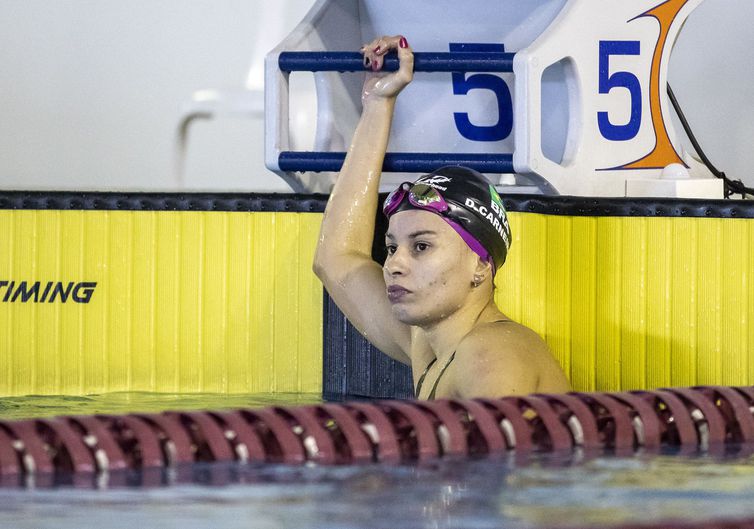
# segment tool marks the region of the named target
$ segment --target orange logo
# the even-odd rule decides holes
[[[689,0],[667,0],[635,18],[650,17],[655,18],[660,26],[660,34],[653,55],[650,74],[649,97],[652,124],[656,139],[654,147],[651,152],[635,161],[616,168],[618,169],[652,169],[663,168],[672,163],[678,163],[686,165],[676,151],[670,140],[662,114],[661,101],[661,93],[660,78],[662,56],[665,48],[671,27],[680,11]]]

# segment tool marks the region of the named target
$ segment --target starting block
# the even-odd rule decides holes
[[[266,165],[298,191],[328,191],[342,163],[361,111],[360,97],[365,71],[358,48],[378,35],[405,34],[415,52],[415,78],[398,99],[382,182],[383,189],[448,164],[467,165],[484,173],[508,192],[532,192],[592,196],[669,196],[723,198],[723,185],[703,164],[685,152],[671,122],[666,86],[670,52],[685,19],[704,0],[541,0],[536,2],[471,0],[466,2],[405,3],[395,0],[319,0],[293,33],[267,55],[265,67]],[[297,71],[313,74],[317,107],[305,109],[316,129],[312,151],[293,150],[291,136],[301,133],[290,126],[289,76]],[[388,56],[384,70],[396,70],[397,58]]]

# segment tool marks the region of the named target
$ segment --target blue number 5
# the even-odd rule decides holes
[[[611,55],[640,55],[640,41],[600,41],[599,56],[599,94],[607,94],[614,88],[622,87],[629,90],[631,104],[629,121],[623,125],[615,125],[609,121],[608,112],[598,112],[598,123],[600,132],[604,138],[614,141],[623,141],[632,139],[638,134],[641,122],[642,108],[641,86],[639,80],[634,74],[622,71],[610,74],[609,60]]]
[[[503,79],[495,75],[478,73],[467,76],[463,73],[456,72],[452,74],[453,95],[465,95],[472,89],[487,89],[492,91],[497,98],[498,116],[497,124],[487,126],[482,126],[471,123],[468,113],[454,112],[454,119],[457,129],[464,138],[474,141],[497,141],[505,139],[511,134],[513,121],[512,99],[509,87]],[[470,44],[450,43],[450,51],[473,51],[504,52],[504,44]]]

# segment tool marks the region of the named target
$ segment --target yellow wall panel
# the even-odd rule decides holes
[[[311,262],[321,215],[288,213],[0,210],[0,281],[25,282],[24,292],[14,299],[17,284],[6,302],[2,301],[9,288],[0,288],[0,395],[49,394],[82,394],[115,391],[206,392],[254,393],[276,391],[314,393],[321,391],[322,342],[322,287],[311,271]],[[48,281],[69,289],[64,303],[59,292],[54,301],[40,299],[42,290]],[[87,304],[80,283],[96,283]],[[39,290],[25,295],[36,281]]]
[[[226,390],[230,393],[242,393],[250,391],[253,376],[252,361],[248,354],[252,347],[251,332],[251,298],[258,294],[250,289],[252,244],[251,237],[251,222],[253,217],[249,215],[236,215],[227,217],[228,225],[228,239],[242,241],[242,244],[233,244],[227,246],[226,309],[226,327],[225,356],[226,368],[232,367],[235,371],[233,378],[228,375]],[[245,289],[239,286],[245,284]]]
[[[273,353],[275,349],[274,343],[274,299],[275,299],[275,290],[279,287],[276,274],[269,273],[275,270],[275,247],[276,230],[275,230],[276,216],[254,216],[251,234],[250,251],[251,254],[251,342],[258,344],[258,350],[252,361],[255,373],[260,375],[253,380],[251,386],[254,392],[267,392],[274,388]],[[256,252],[251,250],[251,248],[265,248],[266,251]]]
[[[179,351],[180,307],[180,267],[181,221],[179,213],[167,212],[155,213],[155,230],[154,243],[155,267],[152,273],[154,284],[154,292],[152,312],[149,319],[155,338],[155,344],[153,360],[154,368],[154,387],[157,392],[176,392],[179,387]]]
[[[672,274],[671,270],[672,224],[665,219],[648,219],[647,244],[647,294],[646,383],[649,388],[667,386],[671,385],[671,328]]]
[[[622,293],[620,285],[622,258],[622,237],[620,219],[609,217],[598,219],[597,229],[596,250],[598,258],[598,264],[596,272],[596,349],[598,353],[596,357],[596,389],[600,391],[613,391],[618,389],[620,377],[621,345],[620,341],[622,325],[621,303]],[[613,256],[611,260],[604,259],[605,256]]]
[[[107,391],[226,392],[231,393],[320,392],[322,371],[322,287],[310,269],[322,214],[284,213],[108,211],[1,211],[0,216],[0,281],[41,282],[38,297],[47,282],[97,283],[89,302],[22,302],[0,286],[0,395],[97,393]],[[506,314],[528,325],[545,338],[577,390],[615,390],[674,385],[754,383],[754,363],[750,358],[754,341],[754,219],[582,217],[510,213],[514,239],[508,261],[496,277],[496,300]]]
[[[723,314],[722,305],[722,270],[721,266],[723,255],[721,248],[723,223],[718,222],[706,222],[699,225],[697,235],[697,258],[698,302],[697,309],[699,313],[697,330],[697,371],[699,375],[699,382],[703,384],[710,384],[723,379],[721,371],[722,365],[722,331],[721,327]],[[727,221],[732,223],[736,221]]]
[[[68,303],[63,310],[62,304],[59,312],[61,336],[60,340],[61,368],[61,393],[80,393],[84,392],[83,375],[85,360],[82,344],[82,312],[85,307]],[[59,279],[67,283],[85,280],[81,274],[84,259],[82,254],[84,225],[84,213],[79,211],[73,211],[69,214],[61,215],[61,235],[59,275],[51,280]],[[30,391],[23,391],[23,387],[36,388],[35,393],[46,393],[33,379],[28,379],[16,386],[16,392],[29,393]],[[13,342],[17,353],[34,355],[33,345],[26,350],[24,336]],[[93,314],[103,304],[98,296],[88,313]],[[30,305],[10,305],[14,308],[18,307],[19,312],[34,306]],[[23,274],[26,267],[22,265],[15,268],[14,274]],[[23,231],[17,230],[16,234],[23,237]],[[37,278],[30,276],[26,280],[32,281]],[[37,212],[24,212],[36,216]]]
[[[156,338],[157,316],[155,308],[156,298],[156,212],[146,212],[132,217],[133,227],[132,248],[133,270],[132,274],[133,280],[132,289],[135,293],[148,291],[151,295],[132,295],[132,314],[131,321],[140,325],[133,325],[131,330],[132,340],[132,350],[140,352],[140,358],[131,355],[130,372],[134,380],[143,380],[150,387],[156,387],[156,356],[162,352],[156,348]]]
[[[754,220],[707,218],[582,217],[511,213],[511,225],[516,235],[509,260],[497,278],[496,301],[502,310],[518,321],[527,324],[544,337],[569,376],[575,389],[583,391],[632,389],[703,384],[754,384],[753,345],[754,287],[751,275],[754,268]]]
[[[746,293],[745,298],[747,301],[748,309],[743,319],[746,323],[744,327],[746,330],[741,338],[742,344],[742,350],[745,351],[747,368],[745,381],[749,381],[754,380],[754,359],[751,358],[751,351],[754,347],[754,273],[751,266],[754,261],[754,226],[750,221],[745,223],[748,233],[742,235],[741,240],[745,240],[748,248],[748,253],[746,257],[746,264],[748,262],[746,287],[744,291]],[[745,230],[741,228],[742,233]]]
[[[686,386],[693,384],[696,373],[696,321],[695,317],[696,309],[696,235],[695,231],[696,225],[695,219],[686,219],[680,218],[673,223],[672,258],[671,284],[673,298],[672,302],[671,327],[672,344],[671,363],[671,385]]]
[[[35,309],[34,305],[27,305],[13,317],[13,326],[11,330],[14,341],[28,340],[30,346],[27,354],[13,354],[14,383],[19,384],[28,379],[33,384],[36,380],[36,350],[37,342],[35,330]],[[12,264],[13,270],[23,270],[27,265],[36,272],[36,242],[37,228],[34,215],[30,212],[23,212],[18,216],[12,240]]]
[[[547,287],[545,294],[546,301],[543,313],[545,318],[545,333],[549,338],[550,344],[557,359],[565,369],[570,370],[571,336],[572,331],[571,324],[572,285],[571,278],[572,273],[571,260],[571,229],[572,219],[568,217],[549,217],[546,223],[546,239],[548,243],[546,250],[545,273],[545,283]]]
[[[620,380],[617,387],[645,387],[646,383],[644,366],[646,359],[646,269],[646,219],[640,218],[631,223],[620,222],[621,227],[620,278],[619,288],[621,292],[619,330],[617,335],[621,352],[621,361],[619,367]]]
[[[299,259],[298,274],[299,287],[298,292],[298,304],[299,310],[298,319],[298,363],[295,371],[297,375],[296,388],[320,388],[322,375],[321,371],[323,350],[322,344],[323,334],[322,286],[319,280],[311,271],[316,244],[319,234],[321,217],[313,215],[298,215],[299,233],[297,254]],[[302,310],[301,307],[316,307],[316,310]],[[316,362],[318,369],[311,368],[312,362]]]
[[[740,268],[729,264],[749,262],[749,240],[745,235],[747,231],[746,221],[735,219],[730,224],[738,227],[734,230],[726,230],[722,232],[721,263],[721,300],[719,311],[721,322],[720,335],[720,351],[724,353],[726,362],[716,366],[721,372],[721,378],[725,384],[734,385],[747,384],[745,377],[748,368],[747,329],[750,314],[745,310],[748,304],[747,287],[752,271],[751,267]]]
[[[572,218],[571,244],[572,302],[570,309],[571,319],[571,362],[561,364],[565,367],[570,364],[570,376],[573,387],[588,391],[596,391],[596,317],[597,295],[595,278],[597,269],[597,219],[583,217]]]
[[[36,383],[40,386],[59,389],[61,382],[61,368],[59,355],[45,353],[57,351],[59,347],[60,331],[59,322],[60,314],[58,305],[40,304],[33,308],[36,314],[36,324],[34,334],[31,338],[35,343],[30,349],[35,353],[40,352],[37,358]],[[60,264],[59,254],[60,240],[60,214],[51,214],[37,219],[36,245],[38,249],[36,263],[32,264],[31,273],[38,277],[45,278],[57,277]]]

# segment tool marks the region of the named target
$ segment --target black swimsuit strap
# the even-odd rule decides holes
[[[429,370],[434,364],[437,360],[437,358],[434,358],[427,366],[424,371],[422,375],[421,375],[416,387],[415,394],[416,398],[419,398],[419,395],[424,381],[427,374]]]
[[[437,387],[440,380],[447,369],[454,359],[456,352],[454,351],[445,365],[439,374],[434,384],[431,392],[427,400],[434,400]]]
[[[456,352],[454,351],[451,355],[448,361],[442,369],[438,376],[428,397],[428,400],[434,400],[437,387],[441,378],[454,359]],[[415,392],[416,399],[417,397],[418,399],[426,376],[431,367],[436,363],[438,357],[435,357],[427,366],[418,381]],[[503,323],[512,322],[512,320],[497,320],[490,323]]]

